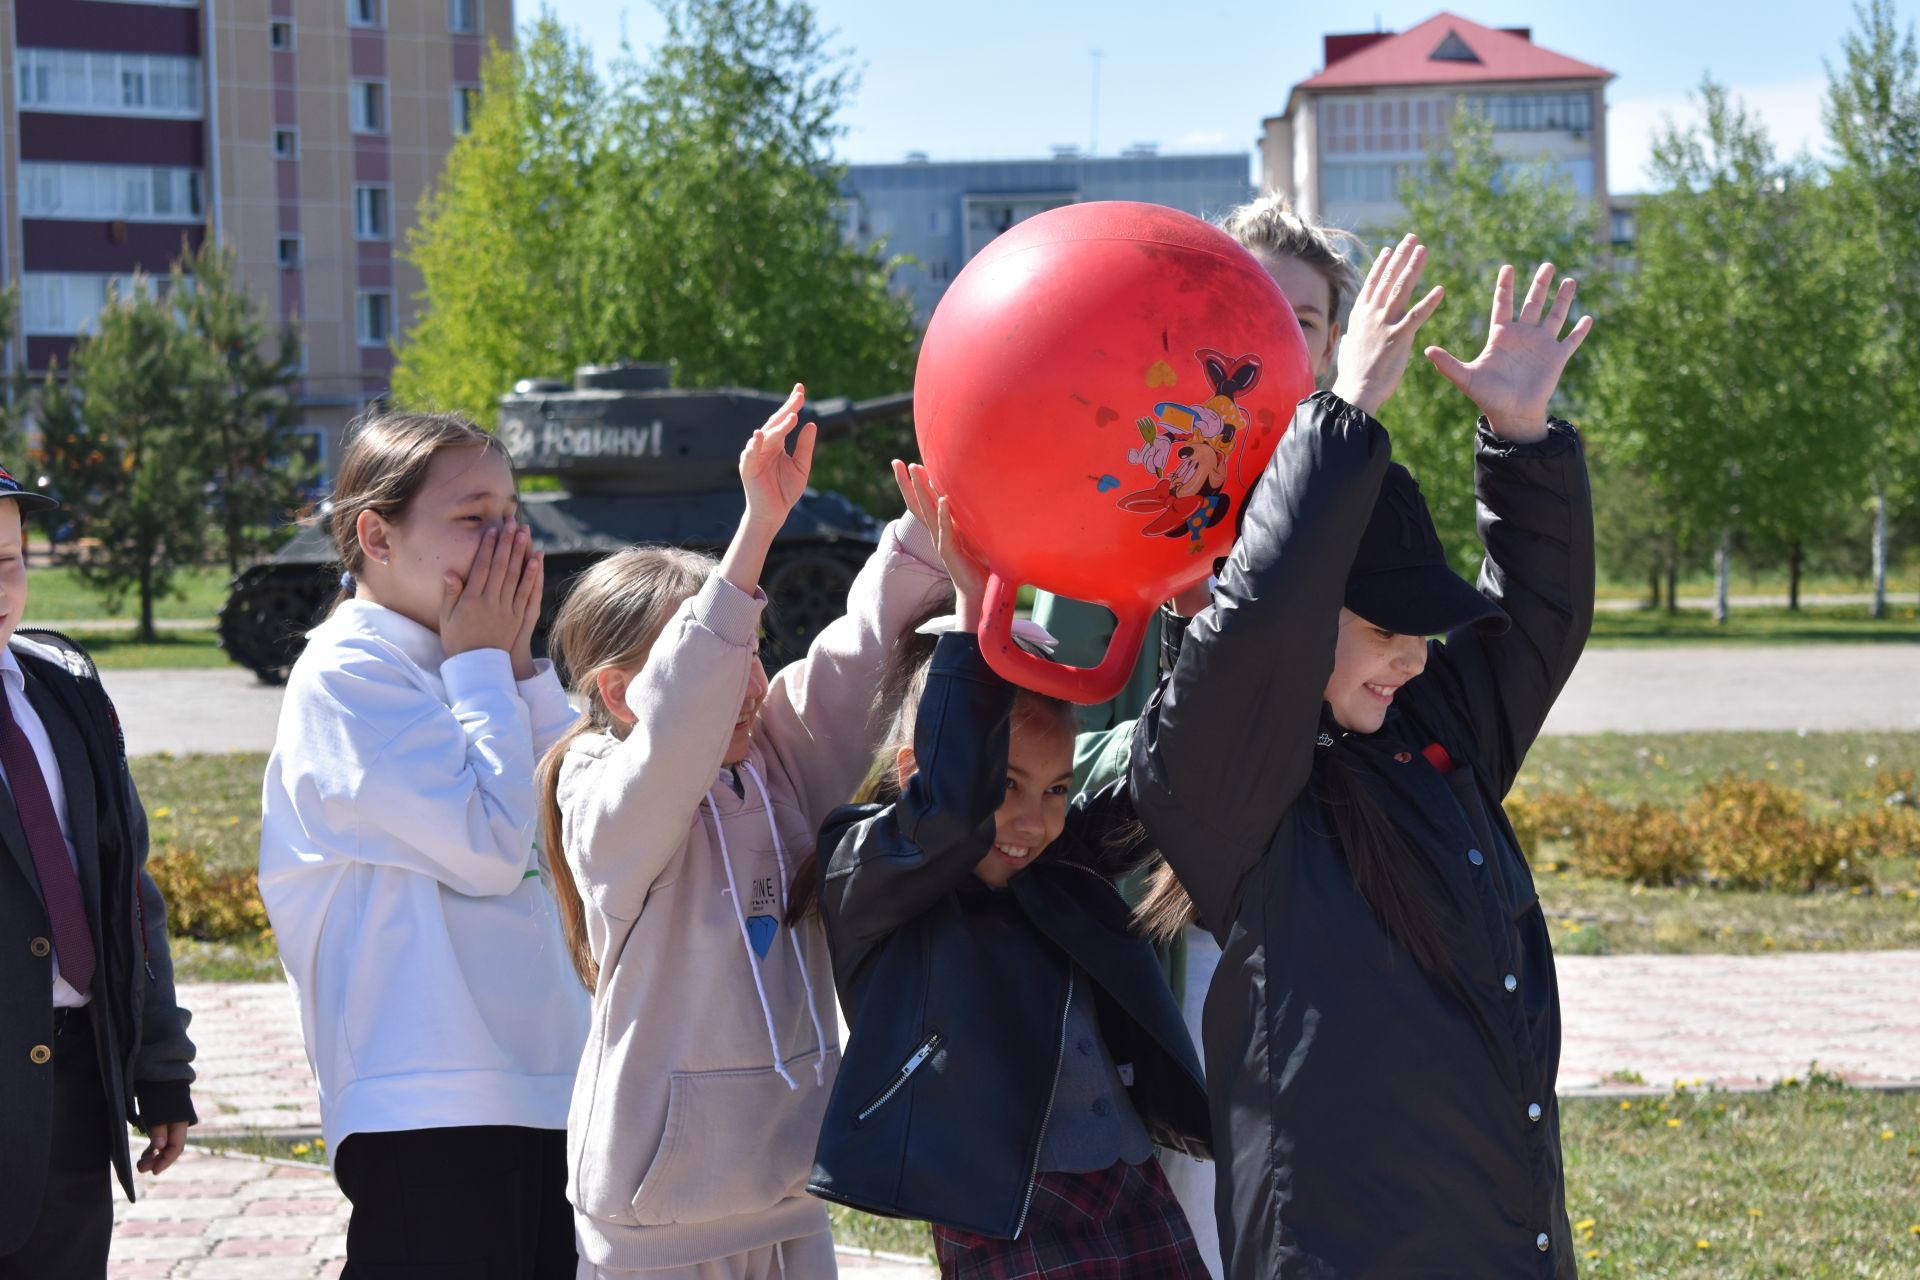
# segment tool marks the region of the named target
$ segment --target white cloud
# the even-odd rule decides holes
[[[1652,185],[1649,170],[1655,133],[1670,123],[1683,126],[1701,121],[1702,115],[1697,96],[1671,94],[1619,99],[1608,103],[1608,185],[1616,193],[1645,191]],[[1824,75],[1784,81],[1729,86],[1730,95],[1765,124],[1779,158],[1790,159],[1805,151],[1819,157],[1827,150],[1820,113],[1828,86]]]

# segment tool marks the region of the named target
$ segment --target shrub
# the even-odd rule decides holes
[[[1682,813],[1706,874],[1734,887],[1801,890],[1869,883],[1872,875],[1851,852],[1838,822],[1816,823],[1807,816],[1804,795],[1798,790],[1762,779],[1747,779],[1729,776],[1707,784]]]
[[[266,911],[260,897],[253,871],[212,871],[197,853],[187,849],[158,853],[149,858],[147,868],[166,902],[169,932],[174,936],[210,941],[271,940],[272,934]]]
[[[1570,861],[1574,869],[1584,874],[1663,887],[1696,877],[1700,869],[1700,858],[1693,836],[1676,810],[1645,802],[1626,810],[1596,803],[1575,839]]]

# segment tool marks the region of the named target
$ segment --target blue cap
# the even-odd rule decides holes
[[[16,501],[23,515],[28,512],[56,508],[61,504],[49,495],[25,489],[4,467],[0,467],[0,499],[10,498]]]

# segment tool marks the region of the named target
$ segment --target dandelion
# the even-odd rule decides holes
[[[1623,1111],[1631,1111],[1633,1104],[1631,1101],[1622,1100],[1619,1105],[1619,1109]]]
[[[1777,945],[1776,940],[1769,936],[1763,937],[1762,942],[1763,947],[1767,949],[1774,949]]]
[[[1765,1216],[1762,1209],[1755,1207],[1748,1210],[1750,1216],[1757,1219]]]
[[[1770,759],[1766,761],[1765,767],[1767,771],[1776,771],[1778,767],[1777,761]]]
[[[230,827],[238,826],[241,821],[240,817],[236,815],[228,817],[227,825]]]
[[[1697,1250],[1706,1250],[1711,1248],[1710,1242],[1706,1239],[1696,1239],[1695,1246]]]
[[[164,819],[170,817],[172,812],[170,807],[162,806],[152,811],[152,817],[155,819]]]
[[[1665,1123],[1668,1128],[1679,1128],[1682,1124],[1682,1120],[1676,1117],[1670,1118]]]
[[[1599,1258],[1600,1254],[1599,1249],[1589,1249],[1586,1253],[1586,1257],[1591,1260]],[[1920,1229],[1915,1230],[1920,1231]]]
[[[1913,1224],[1908,1229],[1910,1234],[1917,1236],[1920,1236],[1920,1224]]]
[[[295,1145],[291,1148],[292,1154],[299,1156],[304,1156],[311,1153],[312,1147],[307,1143],[303,1142]]]
[[[1591,1231],[1596,1226],[1596,1219],[1588,1217],[1575,1224],[1574,1229],[1581,1232]]]
[[[1893,1139],[1895,1135],[1894,1129],[1882,1129],[1880,1136],[1883,1141],[1889,1141]]]

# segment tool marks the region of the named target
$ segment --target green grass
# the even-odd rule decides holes
[[[1911,599],[1890,603],[1886,619],[1872,620],[1867,606],[1806,606],[1794,613],[1782,607],[1732,608],[1726,626],[1715,626],[1710,610],[1684,609],[1671,615],[1663,610],[1597,610],[1589,643],[1600,647],[1627,647],[1698,643],[1742,644],[1873,643],[1920,643],[1920,610]]]
[[[1803,790],[1816,811],[1856,806],[1878,773],[1920,767],[1920,732],[1863,732],[1801,733],[1789,732],[1717,732],[1546,737],[1536,740],[1516,785],[1530,793],[1571,792],[1583,784],[1603,799],[1620,805],[1646,801],[1679,805],[1696,793],[1702,784],[1727,774],[1768,777]]]
[[[325,1165],[325,1142],[319,1138],[303,1139],[283,1138],[264,1133],[251,1133],[200,1139],[190,1133],[190,1145],[211,1151],[270,1159],[288,1160],[319,1165]]]
[[[26,625],[32,625],[35,620],[83,621],[139,618],[138,595],[130,594],[121,600],[118,610],[110,612],[97,594],[82,582],[71,566],[36,567],[30,571]],[[174,579],[178,594],[163,597],[155,601],[156,619],[210,619],[217,615],[228,594],[229,575],[223,567],[181,571]]]
[[[1581,1274],[1587,1277],[1685,1277],[1689,1280],[1801,1280],[1840,1277],[1892,1280],[1920,1275],[1920,1095],[1850,1090],[1817,1073],[1761,1093],[1675,1091],[1667,1096],[1629,1100],[1575,1098],[1561,1104],[1568,1204]],[[924,1224],[867,1216],[835,1206],[830,1209],[836,1242],[898,1254],[930,1257],[930,1242]]]
[[[1897,1280],[1920,1276],[1920,1095],[1849,1090],[1819,1075],[1757,1095],[1680,1091],[1665,1098],[1628,1101],[1572,1098],[1561,1106],[1569,1207],[1582,1277],[1683,1277],[1700,1280]]]
[[[191,938],[173,937],[169,944],[176,982],[265,982],[282,980],[284,973],[275,944],[265,940],[255,940],[242,943],[203,941]]]
[[[160,631],[153,643],[138,642],[131,632],[75,630],[67,633],[86,648],[101,670],[195,669],[222,668],[232,665],[213,630]]]
[[[1920,861],[1911,860],[1883,871],[1877,890],[1830,891],[1802,894],[1698,887],[1649,888],[1558,871],[1536,870],[1536,883],[1551,929],[1555,952],[1560,955],[1659,954],[1764,954],[1807,951],[1920,949]]]
[[[260,790],[267,757],[262,752],[176,756],[164,754],[132,758],[132,773],[148,813],[152,854],[175,850],[193,850],[213,869],[252,869],[257,863],[260,828]]]

